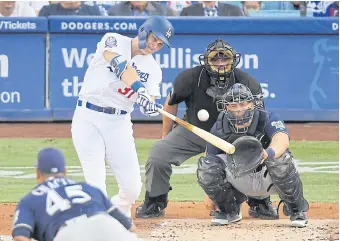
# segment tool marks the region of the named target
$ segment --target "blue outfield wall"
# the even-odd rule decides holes
[[[238,67],[252,75],[262,84],[267,109],[277,112],[285,121],[339,121],[339,41],[338,18],[292,18],[288,19],[274,18],[223,18],[213,19],[168,17],[175,27],[175,35],[172,48],[165,48],[153,55],[163,70],[163,78],[161,86],[162,104],[172,87],[173,81],[181,71],[199,65],[198,56],[204,52],[207,45],[217,38],[223,39],[231,44],[243,56]],[[146,18],[112,17],[51,17],[49,18],[1,18],[0,23],[0,121],[38,121],[71,120],[86,69],[96,49],[96,44],[107,31],[118,32],[132,37]],[[161,116],[150,118],[143,116],[137,108],[132,115],[133,120],[160,120]],[[184,105],[180,104],[179,117],[184,115]]]

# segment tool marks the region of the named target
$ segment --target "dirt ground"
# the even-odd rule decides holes
[[[164,218],[148,220],[136,219],[134,221],[138,229],[138,235],[146,241],[163,240],[161,241],[174,240],[187,241],[206,240],[208,241],[231,240],[255,241],[260,240],[272,241],[287,240],[301,241],[322,240],[338,240],[339,228],[338,222],[339,216],[339,208],[338,203],[311,203],[308,215],[309,219],[309,225],[305,229],[291,228],[289,225],[289,219],[282,214],[282,210],[280,210],[280,220],[267,221],[265,220],[256,220],[248,217],[247,212],[248,208],[245,203],[242,207],[243,220],[237,224],[221,227],[210,227],[209,212],[204,206],[202,202],[170,202]],[[55,124],[51,123],[13,124],[6,124],[2,123],[0,126],[0,138],[66,138],[70,137],[70,123],[61,123]],[[292,140],[326,140],[339,141],[339,128],[338,123],[304,123],[302,124],[288,124]],[[11,227],[15,205],[14,203],[0,204],[0,240],[4,239],[1,235],[10,235],[11,231]],[[136,138],[160,138],[161,128],[161,124],[143,124],[139,123],[134,125],[134,134]],[[139,203],[132,208],[135,209]]]

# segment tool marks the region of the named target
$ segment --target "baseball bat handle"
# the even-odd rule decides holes
[[[229,154],[233,154],[235,151],[235,146],[216,136],[208,132],[189,123],[171,114],[164,110],[159,108],[158,111],[163,115],[167,117],[176,122],[203,139],[209,143],[215,146]]]

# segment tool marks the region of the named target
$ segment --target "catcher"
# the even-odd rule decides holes
[[[284,203],[283,211],[286,216],[290,216],[291,226],[298,227],[305,227],[308,221],[306,215],[310,206],[303,196],[303,187],[295,163],[289,149],[289,137],[287,128],[284,123],[273,113],[255,108],[254,98],[249,88],[237,82],[228,90],[225,99],[217,101],[217,108],[221,112],[211,131],[211,133],[233,144],[237,150],[231,155],[225,153],[211,144],[207,143],[207,156],[199,158],[197,173],[198,183],[219,209],[213,212],[212,225],[224,225],[239,221],[243,218],[240,211],[241,203],[245,201],[248,196],[260,196],[264,198],[272,194],[278,194],[281,200],[279,204]]]

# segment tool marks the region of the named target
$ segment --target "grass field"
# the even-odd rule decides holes
[[[37,151],[46,146],[52,146],[60,148],[64,151],[69,168],[70,178],[77,180],[84,180],[79,163],[71,139],[26,139],[0,139],[0,202],[16,202],[28,192],[36,183],[33,166],[35,165]],[[290,148],[293,154],[295,159],[300,160],[301,174],[306,198],[311,202],[338,202],[339,194],[339,177],[338,154],[339,146],[338,142],[330,142],[292,141]],[[171,184],[174,190],[170,192],[170,200],[179,201],[201,201],[203,196],[203,192],[196,181],[196,176],[194,172],[197,158],[191,158],[181,167],[175,168],[171,180]],[[148,153],[153,143],[157,140],[143,139],[137,139],[136,141],[139,159],[143,169],[143,165],[147,158]],[[117,192],[117,186],[113,176],[108,176],[108,192],[110,196]],[[138,200],[144,200],[144,188]],[[277,200],[277,196],[273,196],[272,200]],[[142,174],[143,179],[144,181],[144,174]]]

